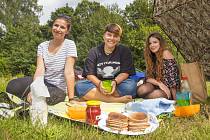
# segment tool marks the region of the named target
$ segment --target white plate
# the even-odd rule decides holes
[[[109,132],[117,134],[130,135],[141,135],[150,133],[156,130],[159,126],[158,120],[157,119],[155,115],[149,114],[150,118],[149,116],[150,120],[149,119],[150,126],[147,128],[142,132],[137,132],[127,131],[123,130],[125,131],[120,131],[114,130],[110,128],[106,127],[106,121],[108,117],[108,115],[107,114],[103,114],[102,116],[101,114],[101,119],[98,123],[98,127],[103,130]]]

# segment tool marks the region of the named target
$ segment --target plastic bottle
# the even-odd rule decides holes
[[[31,120],[33,125],[38,125],[45,126],[47,124],[48,112],[48,106],[46,102],[46,97],[41,97],[43,96],[39,97],[33,96],[33,93],[32,96],[32,104],[30,110]]]
[[[182,75],[181,84],[181,92],[178,92],[176,95],[176,99],[178,107],[179,106],[189,106],[191,103],[191,92],[188,81],[188,77],[184,75],[183,77]]]
[[[188,77],[186,76],[182,76],[181,83],[181,92],[190,92],[190,89],[188,81]]]
[[[35,125],[35,124],[37,125],[46,126],[47,122],[48,112],[48,106],[46,102],[46,97],[50,97],[49,92],[47,87],[44,83],[44,76],[40,76],[36,78],[30,86],[31,91],[32,95],[32,103],[30,107],[30,112],[32,124]]]

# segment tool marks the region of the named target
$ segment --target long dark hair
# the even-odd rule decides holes
[[[167,46],[166,42],[160,33],[156,32],[151,33],[149,36],[148,36],[146,40],[146,44],[144,53],[144,57],[146,62],[146,67],[147,77],[154,78],[159,81],[162,80],[163,74],[162,76],[163,64],[163,52],[166,48]],[[157,53],[153,54],[150,49],[149,46],[150,45],[149,40],[152,36],[153,37],[159,40],[160,46],[160,47]],[[154,76],[153,72],[155,67],[156,69],[156,75]]]

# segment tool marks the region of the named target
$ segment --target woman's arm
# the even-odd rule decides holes
[[[73,99],[74,97],[74,91],[75,79],[74,70],[75,58],[73,57],[67,57],[66,63],[65,66],[64,74],[66,82],[67,88],[67,94],[69,99]]]
[[[91,81],[97,88],[100,88],[100,84],[101,80],[100,80],[94,75],[87,75],[87,79]]]
[[[146,82],[148,82],[154,85],[159,86],[159,82],[156,80],[152,78],[148,78],[147,77]]]
[[[115,78],[116,84],[120,84],[120,83],[128,78],[129,74],[127,73],[121,73],[116,77]]]
[[[37,64],[35,73],[33,79],[34,81],[37,77],[41,76],[44,76],[45,68],[43,58],[42,56],[38,56],[37,59]]]
[[[33,80],[37,79],[36,78],[40,76],[44,76],[45,69],[44,64],[44,62],[42,56],[38,56],[37,59],[37,64],[35,73],[33,77]],[[30,104],[32,102],[31,93],[30,91],[27,96],[27,100]]]

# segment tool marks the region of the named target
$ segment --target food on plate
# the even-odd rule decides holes
[[[121,113],[114,112],[110,112],[108,116],[108,119],[106,121],[106,126],[114,130],[120,130],[118,131],[128,130],[128,117],[124,115]]]
[[[128,130],[131,131],[136,132],[143,131],[150,126],[149,122],[149,118],[147,114],[143,112],[133,112],[135,113],[131,113],[128,117]]]
[[[113,112],[112,112],[108,114],[108,119],[106,121],[106,126],[114,130],[123,131],[123,130],[135,132],[139,132],[143,131],[150,126],[149,121],[149,117],[146,113],[142,112],[134,112],[130,114],[127,116],[121,113]]]

